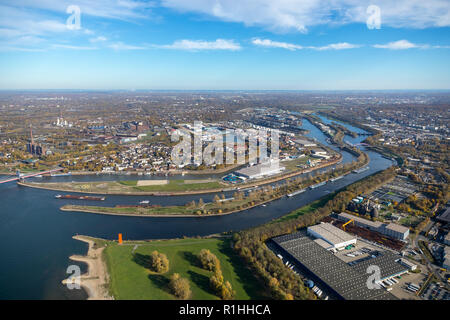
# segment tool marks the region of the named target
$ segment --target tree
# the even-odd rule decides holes
[[[233,290],[231,285],[229,281],[226,281],[225,284],[222,285],[221,292],[221,298],[224,300],[229,300],[233,299],[235,295],[235,291]]]
[[[170,278],[169,287],[172,293],[177,297],[184,300],[188,299],[191,295],[191,292],[189,283],[187,279],[186,278],[182,278],[178,273],[174,273]]]
[[[220,270],[220,262],[216,256],[207,249],[202,249],[198,255],[198,257],[201,263],[203,268],[210,271]]]
[[[163,273],[168,271],[169,269],[169,261],[166,255],[155,250],[155,251],[152,252],[151,257],[151,266],[152,270],[159,273]]]
[[[210,278],[210,285],[212,289],[216,292],[221,292],[221,291],[223,284],[223,277],[222,273],[220,269],[216,269],[214,273]]]

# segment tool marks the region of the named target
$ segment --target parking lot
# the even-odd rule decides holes
[[[422,294],[421,297],[426,300],[450,300],[450,292],[448,291],[444,288],[440,286],[436,283],[431,283],[427,288]]]

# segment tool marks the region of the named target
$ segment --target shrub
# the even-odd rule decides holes
[[[189,298],[191,296],[191,292],[189,283],[187,279],[186,278],[182,278],[178,273],[175,273],[170,277],[169,288],[174,295],[178,298],[185,300]]]
[[[214,271],[220,269],[220,262],[216,256],[209,250],[205,249],[202,249],[198,255],[198,259],[199,259],[201,263],[203,268],[210,271]]]
[[[166,255],[155,250],[155,251],[152,252],[151,257],[151,269],[156,272],[161,273],[167,272],[169,269],[169,261]]]

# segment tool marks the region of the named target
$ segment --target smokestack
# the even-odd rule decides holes
[[[32,130],[32,126],[30,123],[30,144],[33,145],[34,144]]]

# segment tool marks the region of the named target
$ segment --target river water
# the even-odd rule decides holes
[[[72,239],[73,235],[80,234],[109,239],[116,239],[118,233],[122,233],[125,239],[143,239],[172,238],[186,236],[206,235],[228,231],[236,231],[259,225],[284,215],[327,194],[392,165],[391,161],[374,152],[366,150],[370,158],[370,170],[358,174],[352,173],[341,179],[290,198],[286,197],[267,204],[237,213],[224,216],[198,217],[153,218],[114,216],[60,211],[59,207],[68,203],[83,204],[83,201],[59,200],[53,197],[59,192],[22,187],[10,182],[0,185],[0,299],[86,299],[86,293],[82,290],[70,290],[61,284],[61,280],[67,277],[66,270],[69,265],[78,264],[84,273],[86,268],[85,264],[71,262],[68,257],[73,254],[86,254],[87,244]],[[206,201],[212,200],[213,194],[191,196],[109,196],[101,205],[112,206],[119,204],[137,204],[140,200],[148,199],[152,204],[171,205],[180,205],[201,197]],[[126,179],[162,179],[154,176],[122,176],[94,175],[90,176],[46,177],[39,179],[45,181],[76,181]],[[305,120],[302,127],[310,131],[308,135],[327,145],[326,138],[321,132],[309,122]],[[354,160],[351,154],[343,151],[343,163]],[[347,141],[355,144],[363,140],[362,136],[356,138],[346,137]],[[342,124],[356,132],[364,131],[347,124]],[[203,176],[194,174],[193,178],[206,178]],[[181,178],[187,179],[192,178],[187,175]],[[85,204],[95,204],[86,200]]]

